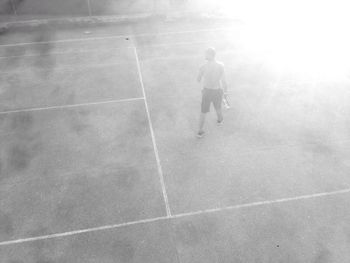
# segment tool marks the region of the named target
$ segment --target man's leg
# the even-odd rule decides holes
[[[206,113],[202,113],[201,111],[199,122],[199,128],[198,132],[200,133],[203,132],[204,125],[205,123]]]
[[[220,124],[223,122],[222,105],[223,94],[222,90],[218,90],[215,98],[214,105],[216,111],[217,117],[217,123]]]
[[[217,118],[217,122],[220,123],[222,123],[223,119],[223,116],[221,107],[217,109],[216,110]]]
[[[199,120],[199,129],[197,135],[199,138],[203,136],[204,134],[204,130],[203,130],[205,122],[206,117],[206,113],[208,113],[210,108],[210,95],[207,90],[203,89],[202,94],[201,112]]]

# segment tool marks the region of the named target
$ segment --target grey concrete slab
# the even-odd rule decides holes
[[[168,222],[163,221],[149,224],[143,224],[122,228],[89,233],[80,235],[56,239],[46,240],[29,243],[19,244],[6,247],[0,247],[0,254],[1,258],[4,263],[16,262],[21,263],[36,263],[40,262],[61,263],[91,263],[95,262],[104,263],[127,263],[131,262],[138,263],[178,263],[174,241],[172,240],[171,229]]]
[[[54,71],[58,69],[71,69],[85,67],[91,67],[101,65],[129,63],[132,65],[136,63],[135,60],[134,50],[131,48],[122,48],[118,49],[111,47],[108,49],[90,50],[88,45],[81,46],[81,48],[73,51],[67,48],[63,51],[55,50],[57,45],[55,44],[50,47],[46,50],[41,50],[40,43],[33,48],[37,50],[37,52],[30,52],[34,50],[27,50],[23,49],[23,54],[16,54],[12,55],[10,51],[11,47],[5,48],[4,52],[8,52],[8,56],[0,58],[1,75],[12,73],[20,73],[24,71]]]
[[[38,63],[39,70],[31,68],[28,70],[4,74],[0,76],[3,83],[1,90],[0,101],[0,107],[1,111],[30,108],[58,106],[72,104],[96,102],[142,97],[139,78],[135,62],[127,63],[117,63],[99,65],[83,64],[55,68],[55,61],[48,60],[46,64],[47,69],[43,69],[45,64]]]
[[[180,261],[184,263],[193,263],[234,262],[241,263],[262,262],[288,262],[292,263],[303,262],[328,262],[341,263],[350,261],[350,244],[349,240],[350,230],[348,223],[350,219],[349,200],[350,194],[327,197],[255,207],[203,215],[198,215],[174,220],[174,228]]]
[[[65,31],[47,28],[43,29],[38,29],[35,31],[27,34],[20,32],[15,32],[6,36],[1,43],[3,46],[0,45],[0,60],[6,62],[3,57],[9,57],[10,59],[25,60],[24,56],[35,56],[39,60],[38,56],[46,56],[52,58],[56,58],[56,55],[67,53],[74,57],[82,53],[81,56],[85,55],[85,59],[94,58],[94,53],[107,53],[112,56],[118,54],[120,59],[134,54],[125,48],[132,46],[131,39],[128,32],[120,36],[120,32],[118,37],[110,36],[99,36],[92,28],[77,28],[69,37]]]
[[[193,152],[179,152],[180,157],[170,153],[163,153],[163,167],[168,189],[169,197],[173,210],[177,213],[195,211],[203,209],[214,208],[260,201],[305,195],[348,188],[350,184],[348,176],[350,169],[348,163],[350,159],[349,152],[338,148],[327,148],[325,152],[321,152],[319,145],[308,145],[310,149],[304,149],[297,147],[276,147],[275,149],[249,152],[244,153],[246,147],[238,140],[233,141],[225,140],[200,144],[190,143],[188,139],[186,148],[192,146]]]
[[[173,33],[166,34],[166,31],[164,34],[144,35],[135,36],[135,42],[140,50],[140,60],[149,59],[153,57],[172,58],[181,58],[187,56],[199,55],[203,58],[203,53],[208,47],[215,46],[219,54],[226,51],[232,52],[237,51],[238,43],[237,38],[239,38],[239,29],[227,29],[218,27],[220,28],[193,29],[183,30],[179,29]]]
[[[11,1],[5,0],[1,0],[0,3],[0,22],[5,22],[10,21],[11,16],[15,15],[14,14],[14,9],[12,3],[11,5]]]
[[[90,106],[67,109],[42,111],[1,115],[0,120],[1,131],[0,156],[0,214],[5,223],[0,229],[1,241],[12,239],[74,230],[161,216],[165,214],[164,203],[147,119],[143,100],[126,103]]]
[[[55,42],[55,47],[66,48],[67,50],[80,49],[86,46],[97,48],[101,47],[108,48],[105,40],[97,40],[96,37],[107,37],[110,49],[111,45],[118,47],[125,45],[124,41],[118,41],[119,38],[114,38],[114,36],[124,36],[125,35],[132,36],[137,44],[148,43],[151,37],[141,35],[148,34],[153,35],[153,39],[160,41],[164,39],[171,43],[178,40],[198,40],[203,39],[201,35],[197,34],[194,36],[190,34],[186,34],[186,39],[183,34],[177,35],[177,38],[168,38],[158,37],[158,33],[165,37],[167,32],[180,32],[188,30],[190,31],[214,29],[224,25],[218,20],[203,20],[199,22],[184,19],[175,23],[170,23],[159,17],[154,17],[149,19],[143,20],[139,23],[120,23],[111,21],[108,19],[103,20],[102,18],[93,23],[81,23],[65,25],[56,24],[51,24],[47,26],[37,27],[32,27],[21,29],[7,31],[5,35],[0,40],[0,44],[16,44],[40,41],[43,39],[48,39],[52,41],[63,41],[64,45]],[[237,28],[243,26],[235,22],[225,26]],[[84,40],[75,42],[72,41],[64,42],[68,39]],[[87,30],[91,34],[84,34]],[[92,39],[89,42],[85,39]],[[167,44],[163,41],[159,43]],[[0,54],[2,49],[0,45]],[[232,40],[237,40],[237,37]],[[126,39],[121,37],[122,40]]]
[[[247,50],[242,49],[239,36],[230,41],[224,34],[199,35],[192,32],[189,36],[179,35],[137,37],[135,42],[138,47],[145,86],[171,207],[174,213],[315,193],[349,187],[348,173],[350,168],[349,135],[349,99],[346,83],[329,82],[315,87],[314,83],[302,83],[294,76],[277,76],[263,65],[264,60]],[[0,236],[4,240],[121,222],[164,215],[164,208],[144,111],[140,101],[130,105],[138,105],[138,110],[124,105],[91,107],[59,111],[54,114],[49,111],[0,117],[1,180],[0,197]],[[117,235],[109,236],[91,234],[36,243],[0,247],[0,255],[10,262],[174,262],[173,246],[168,241],[169,232],[174,231],[181,262],[250,262],[348,262],[347,245],[348,195],[342,199],[321,198],[313,203],[296,202],[292,205],[279,204],[267,207],[243,209],[236,212],[177,219],[173,230],[165,229],[162,233],[146,224],[147,231],[135,231],[134,226],[116,230]],[[199,65],[203,63],[202,52],[209,45],[217,46],[219,59],[225,62],[228,72],[228,81],[232,89],[232,110],[225,112],[225,125],[219,128],[215,124],[215,115],[209,115],[205,140],[195,140],[200,101],[200,88],[195,81]],[[38,47],[2,49],[5,55],[46,55],[59,51],[110,49],[129,41],[117,41],[113,39],[63,43]],[[64,38],[64,34],[56,33],[52,35],[44,31],[27,38],[33,41],[49,41]],[[68,57],[59,58],[60,63],[70,66],[89,62],[89,57]],[[144,24],[138,27],[126,25],[127,33],[161,32]],[[177,26],[165,25],[162,30],[188,30],[190,25],[174,22]],[[180,47],[174,43],[202,40],[204,44]],[[44,101],[41,89],[27,101]],[[66,93],[60,101],[75,102],[84,97],[84,93],[79,93],[76,99],[69,100]],[[114,78],[107,69],[100,72],[104,79]],[[166,47],[145,47],[152,44],[173,45]],[[135,236],[148,237],[140,242],[133,241]],[[48,61],[40,57],[39,70]],[[101,95],[90,90],[91,99]],[[92,55],[91,62],[97,63],[98,56]],[[13,86],[23,85],[18,77]],[[224,44],[216,44],[215,39],[224,40]],[[36,64],[29,59],[30,68]],[[80,37],[71,32],[70,37]],[[22,63],[14,62],[14,68]],[[51,70],[55,64],[48,64]],[[97,78],[89,71],[91,78]],[[111,60],[104,55],[103,60]]]
[[[339,189],[349,186],[348,174],[350,169],[347,163],[350,157],[348,152],[342,149],[349,146],[348,118],[345,112],[349,112],[346,102],[350,100],[343,83],[334,82],[331,90],[323,83],[302,83],[293,85],[286,81],[287,75],[282,80],[263,67],[258,62],[241,55],[234,54],[230,57],[222,57],[228,67],[228,80],[230,87],[232,109],[224,112],[225,122],[222,127],[215,127],[215,113],[209,114],[206,126],[207,134],[203,140],[198,141],[195,137],[200,108],[200,86],[195,80],[198,68],[201,63],[199,58],[188,58],[168,60],[142,60],[142,71],[153,122],[171,205],[175,213],[192,211],[261,200],[273,199]]]
[[[31,0],[29,1],[16,1],[17,5],[16,6],[16,10],[20,20],[27,19],[40,19],[54,17],[60,17],[83,16],[89,16],[87,1],[85,0],[66,1],[62,2],[42,0]]]
[[[276,90],[280,89],[277,78],[259,65],[247,59],[244,66],[240,63],[246,56],[238,54],[226,55],[218,54],[219,58],[224,61],[227,67],[226,71],[232,109],[224,112],[226,116],[225,122],[227,123],[222,130],[229,136],[244,131],[248,136],[261,134],[267,141],[257,146],[270,147],[272,142],[274,145],[295,143],[303,129],[309,129],[317,133],[327,135],[328,125],[332,120],[332,111],[324,106],[322,114],[314,110],[307,115],[303,113],[304,108],[310,97],[304,92],[305,86],[300,86],[296,93],[287,95],[289,88],[281,87],[286,94],[276,94]],[[144,82],[152,114],[152,119],[156,128],[157,139],[161,140],[181,135],[187,137],[196,132],[198,117],[200,109],[201,86],[195,81],[199,66],[203,63],[202,57],[189,57],[191,58],[146,60],[141,63]],[[335,139],[347,139],[345,128],[341,126],[341,130],[333,129],[336,134]],[[215,119],[215,114],[211,113],[208,118],[208,129],[212,129],[212,123]],[[313,127],[309,127],[310,119],[314,119]],[[164,148],[171,148],[169,139],[167,144]],[[170,122],[172,129],[166,127]],[[337,123],[337,128],[342,125]],[[317,132],[317,127],[322,130]],[[297,101],[301,98],[305,101]]]
[[[215,43],[209,41],[201,44],[195,43],[176,46],[176,44],[164,47],[160,46],[141,47],[138,49],[142,64],[142,72],[144,76],[144,83],[151,91],[160,89],[164,85],[171,85],[176,87],[173,93],[187,93],[189,97],[197,96],[202,87],[197,83],[196,79],[199,67],[205,63],[204,52],[208,47]],[[264,68],[263,59],[253,59],[252,55],[243,50],[235,47],[230,43],[215,45],[217,50],[217,59],[225,64],[226,74],[229,91],[232,95],[233,100],[237,96],[249,95],[253,97],[245,99],[254,99],[257,97],[261,98],[261,93],[269,91],[269,87],[277,80],[276,76],[267,69]],[[160,78],[156,72],[161,72],[164,77]]]
[[[90,0],[92,13],[94,15],[118,15],[137,14],[148,13],[153,11],[153,1],[142,0],[132,1],[123,0],[119,1],[107,0]]]

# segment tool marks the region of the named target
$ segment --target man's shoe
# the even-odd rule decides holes
[[[204,136],[205,132],[203,131],[199,131],[196,136],[198,137],[196,138],[202,138]]]

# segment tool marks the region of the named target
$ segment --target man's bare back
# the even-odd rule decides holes
[[[223,77],[224,77],[224,67],[223,63],[213,60],[215,61],[209,61],[200,68],[199,76],[198,77],[198,81],[203,81],[203,88],[212,89],[219,89],[223,86],[221,82]]]

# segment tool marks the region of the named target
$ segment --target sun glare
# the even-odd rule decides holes
[[[350,4],[345,1],[299,0],[288,1],[280,0],[268,0],[264,1],[252,0],[246,1],[231,1],[233,2],[225,1],[226,5],[223,9],[247,23],[247,29],[244,40],[246,47],[255,52],[260,52],[265,58],[268,64],[277,70],[284,71],[291,71],[299,73],[312,75],[318,78],[341,78],[345,76],[349,76],[350,68],[350,36],[349,32],[350,22],[350,17],[347,12],[350,8]]]

